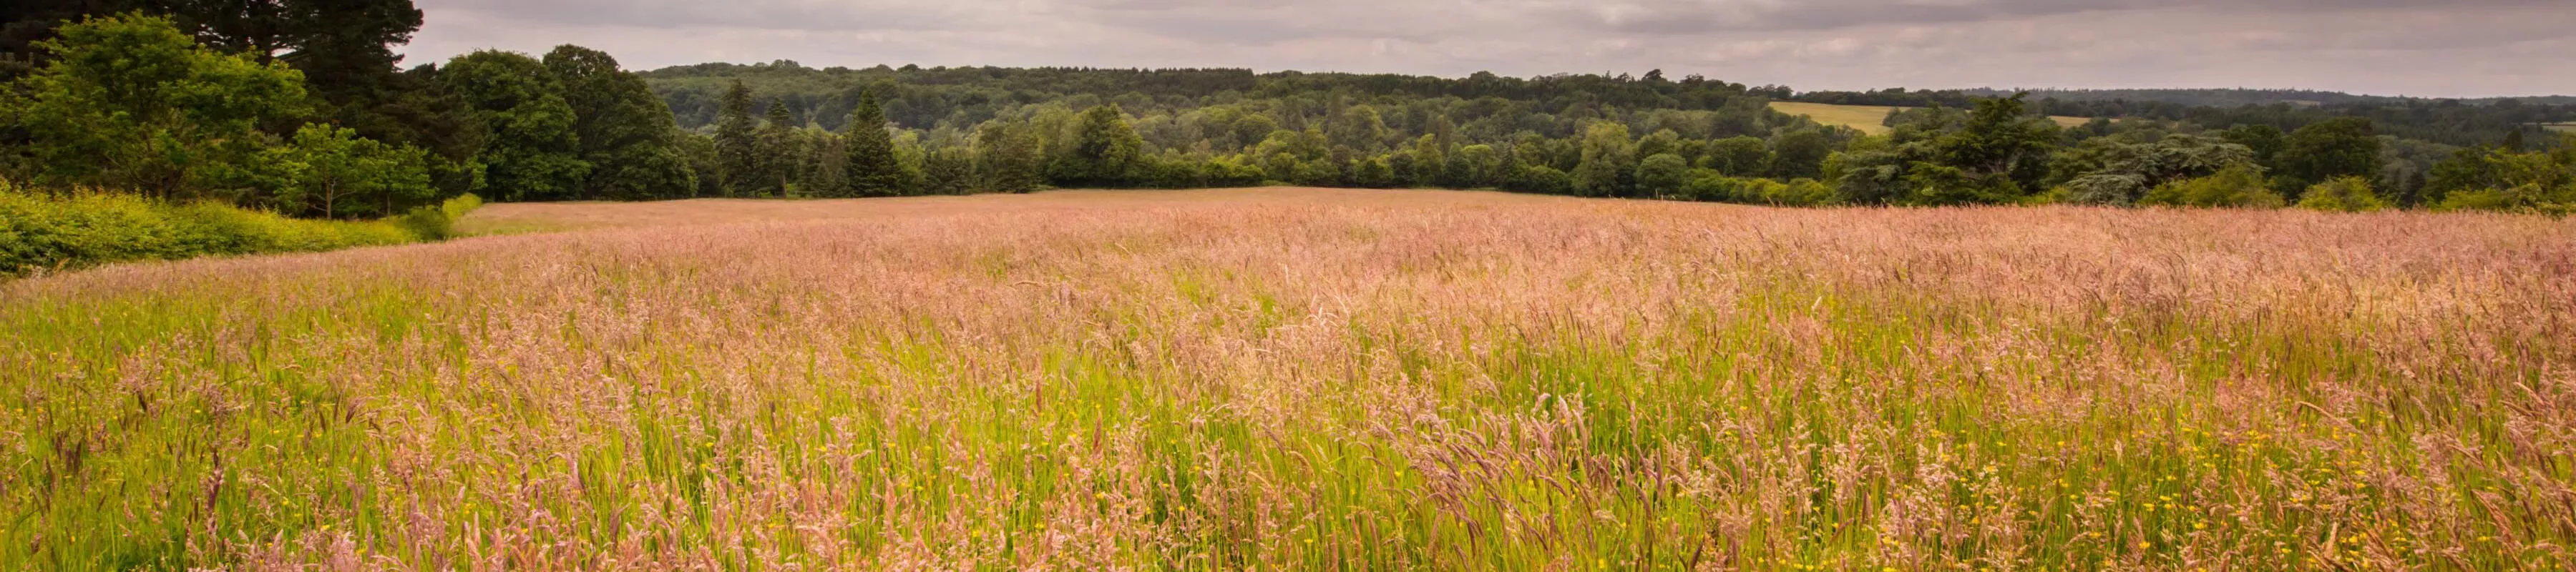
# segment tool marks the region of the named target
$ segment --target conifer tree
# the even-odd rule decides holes
[[[758,189],[761,195],[789,196],[793,190],[792,184],[798,179],[804,151],[797,133],[793,116],[782,98],[773,98],[768,107],[763,125],[758,132],[757,141],[759,174]]]
[[[892,135],[888,132],[886,116],[874,93],[862,93],[861,102],[853,111],[845,132],[844,184],[851,196],[891,196],[902,194],[904,177],[895,152]]]
[[[742,81],[735,80],[723,96],[714,138],[714,144],[721,171],[721,187],[727,196],[744,196],[759,185],[755,175],[758,171],[757,127],[752,116],[752,92]]]

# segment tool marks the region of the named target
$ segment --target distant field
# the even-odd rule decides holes
[[[121,265],[0,284],[0,570],[2163,570],[2565,570],[2576,535],[2568,492],[2576,481],[2576,225],[2543,217],[2019,208],[1801,210],[1438,191],[1250,189],[850,200],[490,205],[466,222],[519,234],[327,253]]]
[[[2543,126],[2549,130],[2567,132],[2576,132],[2576,124],[2550,124]]]
[[[1890,131],[1883,123],[1891,111],[1910,108],[1901,107],[1837,105],[1797,102],[1773,101],[1770,105],[1775,110],[1793,115],[1805,115],[1822,124],[1847,126],[1869,134],[1882,134]],[[2090,118],[2055,116],[2052,120],[2065,127],[2081,126],[2090,122]]]

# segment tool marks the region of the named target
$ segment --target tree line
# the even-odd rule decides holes
[[[2506,98],[2475,100],[2381,97],[2298,90],[2051,90],[2034,92],[2028,104],[2034,112],[2058,116],[2156,119],[2212,126],[2263,125],[2286,131],[2341,118],[2371,119],[2375,132],[2412,140],[2455,146],[2494,144],[2512,136],[2547,138],[2544,125],[2576,118],[2576,100],[2568,97]],[[1969,107],[1977,100],[2017,94],[1992,90],[1912,90],[1892,88],[1859,92],[1812,92],[1795,94],[1787,99],[1814,103],[1906,107]]]
[[[697,185],[683,149],[688,140],[658,97],[605,53],[568,44],[538,57],[485,50],[399,72],[390,57],[371,60],[386,67],[373,76],[308,72],[309,59],[262,57],[192,33],[181,17],[137,11],[48,28],[49,38],[32,43],[46,55],[0,92],[0,117],[8,127],[0,174],[50,187],[81,187],[137,193],[164,200],[215,200],[302,216],[353,218],[389,216],[472,192],[503,200],[643,199],[684,195]]]
[[[2332,109],[2188,108],[2180,113],[2105,114],[2071,129],[2047,119],[2069,103],[1892,89],[1863,95],[1922,104],[1887,116],[1888,133],[1873,135],[1772,111],[1771,100],[1817,95],[1663,73],[1452,78],[1207,69],[810,68],[791,62],[698,65],[630,73],[607,53],[567,44],[540,56],[489,50],[402,70],[384,47],[406,38],[418,19],[315,18],[314,14],[405,13],[407,0],[282,0],[252,5],[187,3],[48,26],[35,60],[0,95],[0,175],[50,186],[87,186],[175,199],[213,199],[312,217],[379,217],[469,192],[505,201],[642,200],[699,197],[856,197],[1028,191],[1051,187],[1180,188],[1291,184],[1318,186],[1484,188],[1584,196],[1729,201],[1784,205],[2066,204],[2564,209],[2572,166],[2565,143],[2516,128],[2480,140],[2476,122],[2457,122],[2442,142],[2413,136],[2406,123]],[[300,56],[321,40],[279,39],[268,31],[315,25],[314,37],[374,37],[366,58]],[[2541,116],[2553,108],[2498,103],[2460,108]]]

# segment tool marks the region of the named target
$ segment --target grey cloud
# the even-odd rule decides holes
[[[741,0],[719,1],[677,0],[418,0],[427,13],[436,14],[441,9],[466,10],[502,15],[530,22],[591,26],[602,25],[654,28],[722,26],[798,30],[936,30],[978,25],[1010,12],[992,9],[992,4],[938,0],[881,0],[863,3],[820,0]]]
[[[2077,87],[2294,87],[2424,95],[2494,95],[2576,91],[2576,58],[2563,57],[2576,42],[2576,4],[2562,0],[1532,0],[724,0],[419,0],[430,22],[407,51],[419,62],[485,46],[536,52],[565,41],[605,49],[638,68],[701,62],[794,59],[812,65],[979,65],[1210,66],[1456,75],[1485,70],[1514,75],[1661,69],[1752,83],[1782,83],[1805,89],[2011,85]]]
[[[1827,30],[1881,24],[1945,24],[2112,12],[2187,9],[2233,12],[2251,16],[2296,18],[2303,15],[2338,11],[2425,8],[2469,10],[2531,6],[2567,7],[2563,0],[2461,0],[2427,2],[2420,0],[1617,0],[1597,3],[1573,3],[1560,9],[1565,17],[1610,31],[1646,34],[1692,34],[1723,31],[1772,30]]]

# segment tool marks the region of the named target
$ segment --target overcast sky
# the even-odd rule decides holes
[[[1782,84],[1805,90],[1905,87],[2266,87],[2445,97],[2576,94],[2576,0],[925,0],[416,0],[429,21],[405,52],[418,64],[485,47],[540,53],[556,44],[574,43],[611,52],[632,70],[711,61],[752,62],[791,59],[809,66],[942,65],[1146,67],[1245,67],[1261,70],[1380,72],[1458,76],[1482,70],[1515,76],[1592,72],[1696,74],[1747,84]]]

